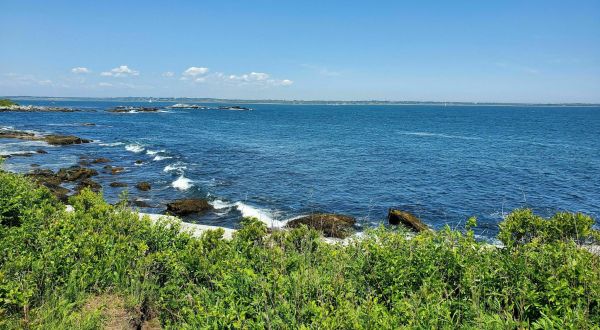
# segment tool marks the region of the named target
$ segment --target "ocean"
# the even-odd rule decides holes
[[[436,105],[317,105],[251,104],[252,111],[232,111],[173,109],[154,113],[111,113],[106,110],[115,106],[169,106],[175,102],[151,103],[96,101],[63,101],[37,100],[18,102],[24,104],[73,107],[84,111],[69,113],[0,113],[0,126],[43,133],[70,134],[95,140],[89,144],[55,147],[42,142],[0,139],[0,154],[45,149],[49,154],[9,158],[3,166],[7,171],[28,172],[32,162],[53,170],[76,164],[81,156],[111,158],[111,165],[124,167],[125,171],[117,176],[101,172],[94,179],[103,185],[105,199],[116,202],[124,188],[112,188],[108,184],[114,181],[127,182],[129,197],[144,200],[153,207],[141,209],[145,212],[163,212],[167,202],[184,197],[207,197],[215,207],[214,212],[185,219],[191,222],[235,228],[243,216],[256,216],[267,223],[277,225],[288,219],[312,212],[332,212],[355,216],[362,228],[383,224],[389,207],[409,210],[434,228],[462,228],[467,217],[478,216],[477,235],[492,237],[497,233],[497,224],[513,209],[527,206],[546,217],[560,210],[584,212],[596,218],[600,215],[600,107]],[[139,181],[151,182],[152,190],[144,192],[133,187]]]

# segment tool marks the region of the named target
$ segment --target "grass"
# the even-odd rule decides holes
[[[18,105],[18,104],[8,99],[0,99],[0,107],[6,107],[14,105]]]
[[[69,212],[44,188],[38,188],[22,176],[0,171],[0,328],[53,328],[93,329],[112,326],[183,328],[299,328],[340,329],[455,328],[478,329],[550,328],[597,329],[600,322],[600,258],[578,245],[599,238],[591,228],[593,220],[582,214],[560,213],[549,219],[538,217],[528,210],[516,210],[502,223],[499,237],[506,245],[505,249],[477,243],[470,228],[476,224],[475,218],[468,221],[468,228],[458,231],[447,229],[436,232],[425,232],[410,238],[402,231],[378,228],[345,246],[326,244],[320,238],[320,234],[305,227],[269,234],[263,224],[255,219],[243,219],[241,228],[230,241],[221,239],[222,231],[208,231],[199,239],[180,231],[179,223],[165,221],[154,225],[147,219],[141,220],[122,203],[116,206],[108,205],[102,197],[87,190],[69,200],[75,212]]]

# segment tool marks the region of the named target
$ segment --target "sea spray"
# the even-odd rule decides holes
[[[267,225],[268,227],[281,228],[285,225],[285,222],[283,221],[274,220],[271,215],[269,211],[259,209],[241,202],[236,202],[234,205],[236,206],[237,210],[241,213],[243,217],[252,217],[256,218]]]
[[[187,190],[193,186],[193,181],[187,178],[182,174],[176,179],[178,180],[173,181],[171,185],[172,185],[173,188],[184,191]]]
[[[138,144],[128,144],[130,145],[126,145],[125,148],[126,150],[135,153],[140,153],[144,151],[145,149],[144,147]]]

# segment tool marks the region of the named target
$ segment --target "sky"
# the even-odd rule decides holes
[[[454,1],[260,1],[54,1],[0,0],[0,95],[117,97],[126,96],[241,98],[246,99],[442,101],[502,102],[573,102],[600,103],[600,0],[556,1],[550,0]]]

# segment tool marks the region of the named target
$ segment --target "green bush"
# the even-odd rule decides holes
[[[588,234],[590,218],[575,214],[561,213],[550,219],[542,219],[525,210],[517,210],[502,224],[500,237],[509,248],[499,248],[477,242],[471,230],[464,233],[447,229],[419,234],[411,238],[403,233],[380,228],[368,231],[362,238],[335,245],[324,243],[318,233],[305,227],[268,233],[265,225],[255,219],[243,219],[241,228],[230,241],[222,239],[223,231],[207,231],[199,239],[181,231],[181,226],[173,221],[150,222],[125,208],[123,204],[110,206],[98,195],[86,190],[69,201],[75,211],[67,213],[44,188],[36,189],[20,176],[0,173],[0,211],[3,218],[0,229],[0,328],[98,328],[110,321],[109,305],[120,305],[134,327],[154,318],[166,328],[319,328],[331,329],[460,328],[597,328],[600,323],[600,269],[598,256],[578,247],[576,241]],[[472,218],[469,228],[477,223]]]
[[[18,104],[8,99],[0,99],[0,107],[6,107],[14,105],[16,105]]]

